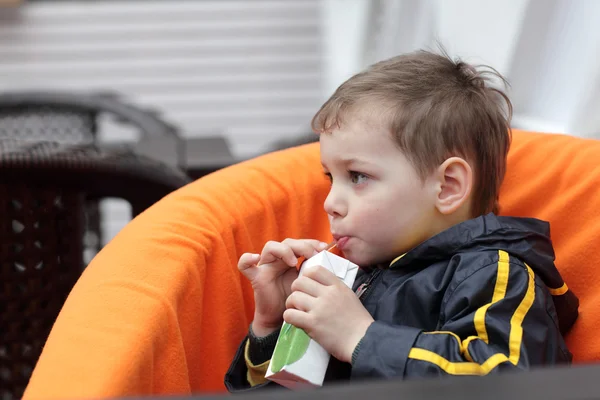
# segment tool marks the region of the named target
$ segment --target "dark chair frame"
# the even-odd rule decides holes
[[[23,140],[17,137],[0,139],[0,399],[21,398],[50,330],[66,298],[86,265],[83,255],[86,246],[84,238],[89,231],[99,233],[98,201],[105,197],[119,197],[132,204],[132,216],[136,216],[164,196],[191,181],[188,175],[178,167],[183,165],[183,157],[178,157],[177,165],[164,163],[139,153],[134,144],[97,144],[95,126],[91,136],[81,140],[56,142],[51,136],[44,140]],[[61,92],[0,93],[0,113],[23,110],[53,110],[75,112],[93,120],[103,113],[111,114],[121,121],[137,127],[143,136],[169,138],[168,143],[176,143],[178,155],[183,154],[183,141],[179,138],[176,128],[151,113],[126,104],[111,95],[90,95]]]

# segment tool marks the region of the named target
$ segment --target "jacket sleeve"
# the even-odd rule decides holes
[[[274,384],[266,379],[265,375],[279,335],[279,331],[275,331],[269,335],[264,337],[256,337],[253,332],[251,324],[248,333],[238,348],[230,367],[225,376],[225,386],[229,392],[238,392],[261,388],[267,386],[280,386]]]
[[[451,283],[441,305],[438,330],[429,332],[405,326],[393,325],[378,320],[372,324],[354,352],[353,359],[352,377],[386,377],[401,376],[405,377],[439,375],[483,375],[509,369],[527,369],[533,365],[551,364],[570,362],[571,358],[558,328],[557,318],[548,290],[527,265],[509,256],[506,252],[500,251],[496,262],[471,271],[462,279]]]

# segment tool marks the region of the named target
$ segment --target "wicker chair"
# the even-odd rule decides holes
[[[107,124],[102,122],[115,122],[138,137],[139,141],[157,138],[170,139],[166,142],[172,145],[172,149],[161,149],[162,154],[173,153],[176,160],[170,164],[184,168],[184,143],[178,135],[176,127],[167,123],[157,116],[155,112],[144,110],[120,100],[118,94],[110,92],[88,94],[57,91],[29,91],[27,92],[8,92],[0,93],[0,140],[15,140],[33,142],[40,141],[50,141],[66,144],[97,144]],[[96,198],[87,197],[85,207],[85,237],[84,246],[87,254],[92,255],[97,253],[101,246],[101,233],[99,204]]]
[[[137,128],[143,136],[159,136],[168,135],[177,138],[176,128],[161,119],[154,113],[126,103],[120,100],[118,94],[110,92],[89,94],[54,91],[31,91],[27,92],[8,92],[0,93],[0,139],[39,140],[47,140],[70,143],[95,143],[99,133],[99,118],[104,115],[113,116],[121,122]]]
[[[106,97],[38,94],[0,96],[0,399],[20,398],[52,326],[66,298],[85,267],[83,253],[89,245],[84,238],[94,235],[99,237],[98,200],[104,197],[119,197],[131,203],[133,217],[170,192],[190,182],[190,178],[178,168],[138,154],[128,145],[101,145],[96,143],[97,119],[101,113],[109,112],[138,127],[144,135],[175,135],[173,128],[150,115]],[[90,243],[100,245],[98,238]]]

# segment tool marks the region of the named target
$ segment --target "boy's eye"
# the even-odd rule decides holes
[[[360,184],[365,182],[368,178],[366,175],[359,172],[353,171],[349,171],[350,177],[351,182],[354,184]]]
[[[324,174],[330,182],[331,184],[333,181],[333,179],[331,173],[325,172]]]

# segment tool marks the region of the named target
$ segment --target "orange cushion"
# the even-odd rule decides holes
[[[196,181],[164,198],[126,226],[93,260],[73,289],[54,326],[25,393],[25,398],[97,398],[160,394],[183,394],[224,391],[223,378],[239,343],[246,333],[253,314],[253,294],[247,282],[237,270],[237,259],[245,251],[259,252],[267,240],[282,240],[288,237],[313,237],[323,240],[329,239],[328,221],[324,216],[323,205],[328,185],[320,166],[318,148],[313,145],[268,155],[225,169]]]
[[[328,223],[322,205],[329,186],[321,171],[317,143],[263,156],[220,171],[197,181],[167,196],[125,227],[93,261],[74,288],[53,328],[25,394],[25,398],[98,398],[158,394],[183,394],[224,391],[223,376],[252,318],[253,300],[251,288],[236,269],[237,258],[244,251],[258,252],[267,240],[281,240],[287,237],[309,237],[329,241]],[[534,216],[551,221],[558,265],[570,287],[576,291],[582,302],[580,319],[567,339],[577,361],[600,360],[600,343],[593,338],[595,328],[600,327],[600,299],[593,289],[595,269],[589,262],[599,253],[594,241],[600,234],[598,215],[600,170],[595,164],[600,158],[600,142],[557,135],[532,134],[516,131],[509,158],[509,167],[501,195],[502,214]]]
[[[598,284],[600,280],[600,269],[595,265],[600,256],[600,141],[563,135],[514,131],[512,145],[509,153],[507,173],[500,195],[501,215],[530,216],[550,221],[551,234],[556,254],[556,263],[566,283],[580,297],[580,316],[573,329],[566,337],[567,343],[574,355],[574,362],[600,361],[600,342],[596,337],[600,327],[600,292]]]

